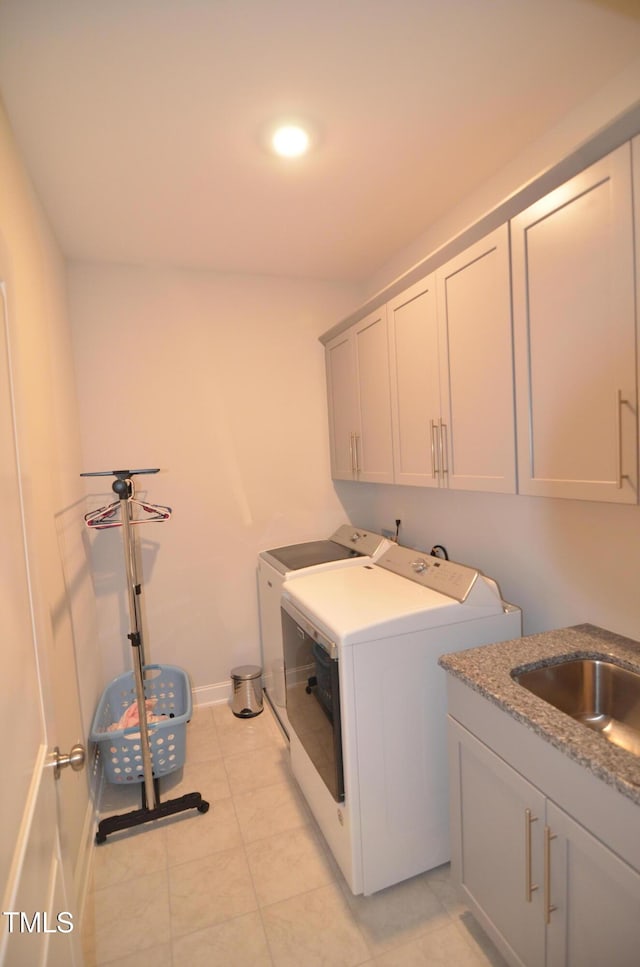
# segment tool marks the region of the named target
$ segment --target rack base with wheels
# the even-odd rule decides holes
[[[199,792],[188,793],[177,798],[160,802],[157,780],[153,780],[156,785],[156,800],[158,804],[155,808],[150,808],[146,803],[145,788],[142,784],[142,808],[125,813],[108,817],[100,821],[96,835],[96,843],[103,844],[109,834],[168,817],[177,813],[191,809],[195,809],[201,813],[206,813],[209,808],[209,803],[203,799]]]
[[[123,784],[141,783],[141,808],[100,820],[95,840],[100,845],[112,833],[149,823],[192,809],[205,814],[210,806],[197,791],[164,802],[160,801],[159,778],[180,768],[184,762],[186,726],[191,717],[192,707],[190,687],[184,671],[174,666],[145,664],[139,601],[141,586],[137,574],[137,564],[132,526],[149,520],[162,521],[171,517],[171,508],[136,500],[132,479],[134,475],[158,473],[160,469],[122,470],[85,473],[80,476],[115,476],[112,488],[119,499],[84,516],[87,525],[98,529],[122,527],[131,632],[127,635],[132,647],[133,671],[117,678],[105,691],[96,711],[90,737],[101,749],[107,781]],[[134,518],[133,507],[141,508],[145,516]]]

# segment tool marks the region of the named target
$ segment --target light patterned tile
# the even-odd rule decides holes
[[[170,944],[166,943],[146,949],[142,954],[137,953],[115,960],[109,961],[108,963],[99,967],[141,967],[141,965],[151,965],[151,967],[173,967],[172,949]],[[87,962],[83,967],[92,967]]]
[[[304,827],[246,844],[246,852],[260,907],[332,882],[334,875],[334,869],[316,833],[309,827]]]
[[[466,911],[466,907],[462,902],[451,876],[450,864],[447,863],[424,874],[426,881],[431,889],[451,916],[456,918]]]
[[[207,802],[212,803],[218,800],[231,797],[231,792],[226,769],[222,757],[216,759],[191,763],[188,759],[182,769],[163,779],[161,783],[161,797],[163,801],[169,799],[178,798],[185,794],[198,791]]]
[[[271,714],[266,708],[259,715],[249,718],[240,718],[234,715],[228,705],[216,705],[213,711],[213,716],[218,732],[222,753],[226,756],[249,752],[269,746],[283,747],[285,742]]]
[[[508,967],[507,963],[492,941],[484,932],[471,913],[467,910],[459,916],[456,922],[461,934],[478,956],[483,967]]]
[[[124,883],[138,877],[143,870],[146,874],[167,869],[167,854],[165,829],[152,823],[109,835],[105,843],[96,846],[93,864],[93,879],[94,889],[101,889],[120,883]]]
[[[439,900],[431,890],[424,876],[417,876],[369,896],[353,896],[345,882],[341,881],[346,900],[372,953],[376,954],[416,939],[423,934],[450,923],[450,917]]]
[[[376,957],[375,962],[378,967],[454,967],[486,967],[487,962],[479,957],[465,940],[454,923],[450,923],[407,944],[400,945]]]
[[[241,836],[233,802],[229,797],[213,803],[207,813],[201,814],[195,810],[183,814],[178,818],[168,821],[165,828],[167,858],[170,866],[196,859],[210,854],[241,845]]]
[[[160,781],[162,802],[197,790],[213,805],[206,815],[192,811],[113,836],[95,850],[94,891],[87,901],[83,938],[87,967],[132,967],[142,962],[167,967],[185,964],[227,967],[262,967],[367,965],[382,967],[505,967],[503,959],[464,907],[451,883],[448,865],[369,897],[353,897],[340,876],[290,772],[288,748],[267,706],[261,716],[245,720],[234,717],[228,705],[197,709],[188,729],[196,749],[194,762],[188,752],[184,768]],[[114,813],[140,808],[140,784],[122,788],[106,784],[103,805]],[[173,943],[167,932],[166,920],[173,929]],[[156,882],[152,900],[147,887]],[[140,914],[131,915],[131,904]]]
[[[225,757],[224,762],[232,795],[236,796],[274,784],[289,780],[291,775],[288,752],[276,746],[269,745],[257,750],[242,754]]]
[[[192,721],[187,727],[185,760],[191,764],[213,759],[220,758],[222,754],[218,732],[212,717],[210,716],[207,724],[202,723],[195,727]]]
[[[370,955],[365,942],[337,885],[331,884],[263,908],[262,916],[275,967],[351,967],[368,963]]]
[[[310,824],[310,815],[303,798],[293,781],[278,783],[248,792],[234,797],[234,804],[243,839],[247,843],[306,825]]]
[[[250,913],[175,940],[173,944],[173,963],[178,967],[184,965],[190,967],[272,967],[272,962],[261,918],[258,913]]]
[[[124,884],[118,884],[96,891],[93,896],[95,905],[94,942],[95,960],[97,964],[103,964],[142,952],[156,945],[166,943],[170,940],[170,917],[167,872],[144,874]]]
[[[192,717],[187,727],[188,731],[193,730],[198,730],[202,728],[207,729],[214,723],[213,712],[212,706],[196,706],[194,705]]]
[[[169,868],[169,889],[172,933],[174,938],[206,928],[257,909],[256,897],[244,850],[239,847],[219,852]]]

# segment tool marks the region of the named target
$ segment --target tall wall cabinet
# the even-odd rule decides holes
[[[640,135],[597,162],[435,271],[326,344],[333,477],[345,479],[629,503],[638,502],[638,388],[636,312],[640,301]]]
[[[393,474],[387,321],[386,306],[370,314],[326,345],[326,353],[332,478],[375,482],[393,482]]]
[[[518,451],[519,489],[522,494],[568,497],[631,503],[637,500],[637,419],[635,301],[631,145],[627,143],[521,213],[512,222],[514,314],[518,408]]]
[[[446,485],[458,489],[513,493],[516,487],[513,368],[508,225],[504,225],[436,271],[439,346],[441,418],[440,441],[442,454],[441,473]]]

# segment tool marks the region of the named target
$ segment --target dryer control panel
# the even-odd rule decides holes
[[[474,598],[488,594],[487,599],[500,600],[499,590],[493,580],[485,577],[479,570],[447,560],[432,556],[427,553],[398,545],[392,545],[377,562],[378,566],[382,567],[423,586],[455,599],[462,603],[466,602],[476,586],[485,586],[481,592],[479,587],[473,594]]]

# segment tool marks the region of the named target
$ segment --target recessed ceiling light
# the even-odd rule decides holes
[[[280,156],[286,158],[296,158],[306,154],[311,145],[311,136],[308,129],[297,123],[286,123],[279,126],[273,130],[270,140],[270,144],[273,151]]]

